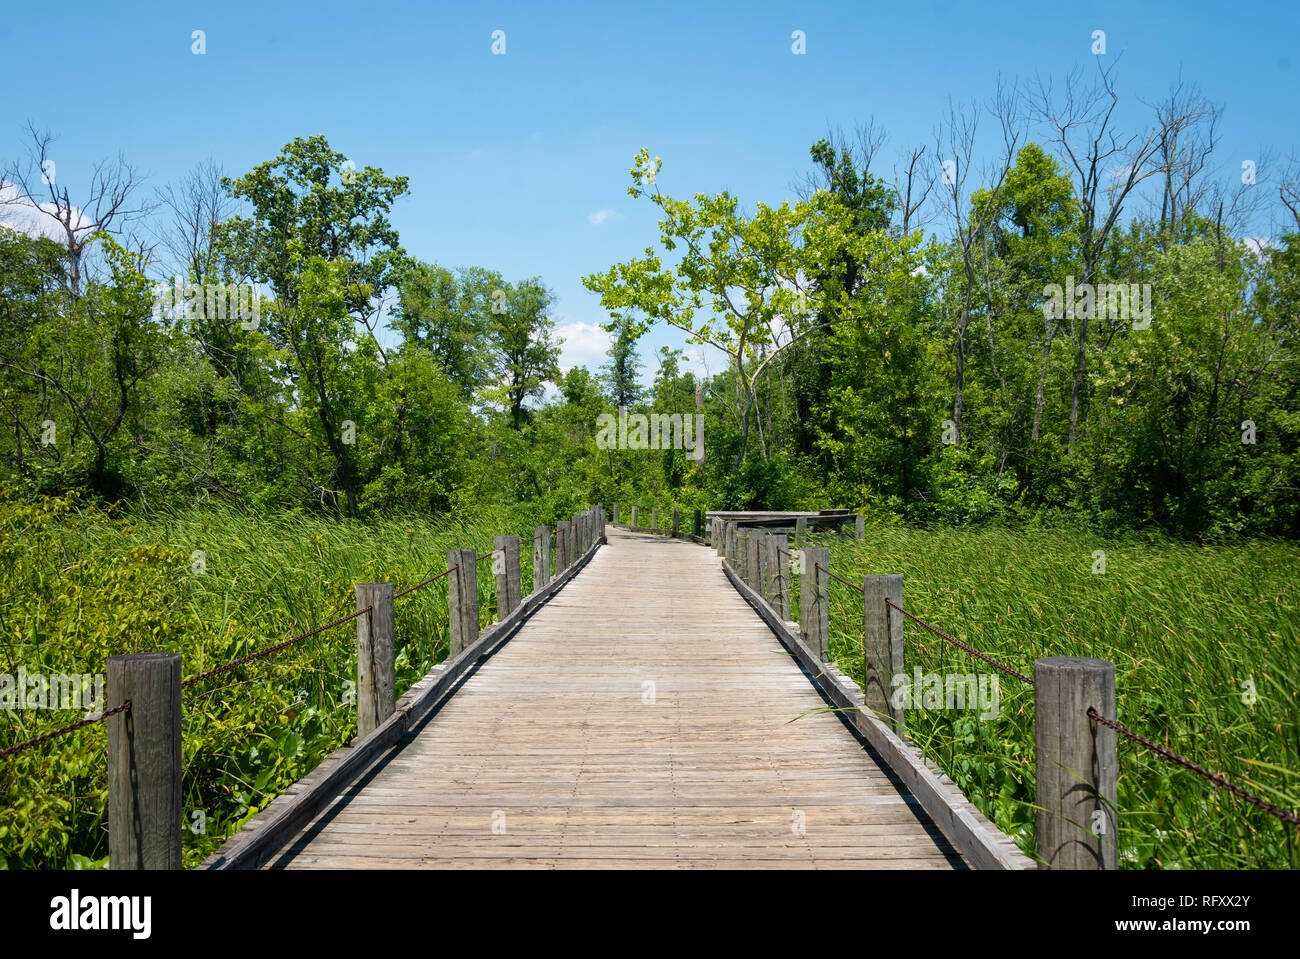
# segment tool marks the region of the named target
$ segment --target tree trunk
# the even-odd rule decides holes
[[[1079,318],[1075,376],[1072,389],[1070,423],[1067,451],[1073,454],[1076,444],[1080,410],[1086,374],[1087,346],[1087,334],[1090,316],[1085,315]],[[1091,283],[1093,268],[1087,265],[1080,286]],[[1091,308],[1084,313],[1090,313],[1096,308],[1095,291]],[[1066,308],[1073,313],[1073,304],[1067,304]]]
[[[956,347],[956,358],[954,412],[954,445],[960,447],[963,430],[964,372],[965,359],[964,346],[965,336],[970,319],[969,306],[965,305],[962,310],[962,315],[959,326]]]
[[[1035,401],[1035,407],[1031,435],[1031,448],[1039,441],[1044,404],[1045,384],[1048,373],[1050,353],[1055,333],[1054,319],[1048,316],[1045,320],[1045,339],[1042,351],[1042,361],[1037,379]]]

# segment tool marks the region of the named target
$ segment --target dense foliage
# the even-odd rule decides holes
[[[173,507],[204,502],[360,516],[405,511],[439,512],[465,503],[672,501],[720,507],[853,508],[891,522],[966,524],[1060,515],[1097,530],[1152,528],[1190,539],[1300,534],[1295,326],[1300,232],[1285,233],[1269,247],[1234,234],[1220,206],[1166,203],[1149,217],[1138,203],[1142,184],[1166,181],[1172,160],[1146,153],[1143,180],[1103,195],[1075,171],[1074,145],[1008,142],[1003,165],[977,185],[963,172],[931,202],[949,212],[947,233],[923,234],[914,187],[891,186],[871,171],[872,158],[829,139],[813,144],[807,197],[746,213],[729,193],[678,200],[662,192],[662,161],[638,155],[629,192],[662,211],[660,248],[585,278],[610,313],[610,364],[560,371],[550,292],[539,277],[511,282],[489,267],[445,268],[410,257],[387,217],[408,184],[377,169],[351,170],[321,136],[297,140],[244,176],[210,184],[240,210],[213,221],[191,246],[184,286],[258,283],[260,314],[252,324],[179,296],[157,302],[162,267],[101,232],[74,283],[61,245],[0,228],[0,416],[0,479],[22,490]],[[607,449],[596,443],[599,416],[617,411],[704,416],[706,459],[698,466],[689,450]],[[730,366],[704,379],[683,371],[683,354],[663,348],[647,390],[637,343],[658,323],[726,353]],[[401,338],[386,349],[374,333],[385,323]]]

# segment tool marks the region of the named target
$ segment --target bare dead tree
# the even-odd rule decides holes
[[[88,186],[80,202],[74,203],[65,181],[61,183],[58,168],[50,148],[55,139],[49,131],[40,131],[29,121],[26,127],[29,144],[26,158],[14,161],[0,179],[17,189],[5,201],[25,206],[36,215],[46,217],[55,225],[68,251],[68,285],[71,298],[80,299],[83,285],[85,256],[97,230],[120,234],[127,225],[149,211],[147,205],[137,203],[133,195],[143,180],[120,153],[115,160],[100,160],[93,166]]]
[[[1249,169],[1230,167],[1226,174],[1213,177],[1205,190],[1201,202],[1205,215],[1213,221],[1220,237],[1244,237],[1251,226],[1258,221],[1271,195],[1268,185],[1269,179],[1268,171],[1273,169],[1277,162],[1274,152],[1266,148],[1250,161]]]
[[[915,229],[924,229],[930,218],[922,215],[927,201],[934,189],[936,179],[933,164],[923,162],[926,146],[922,145],[900,155],[899,165],[894,166],[893,186],[900,222],[901,232],[906,235]]]
[[[836,157],[847,156],[860,176],[870,175],[871,168],[887,138],[887,131],[877,125],[872,116],[856,127],[851,135],[846,135],[842,128],[829,129],[824,139]],[[794,183],[792,188],[799,199],[807,201],[816,192],[827,189],[834,189],[836,185],[832,174],[816,164],[813,169]]]
[[[954,348],[955,360],[953,415],[955,445],[960,446],[962,433],[968,330],[978,289],[977,258],[1000,203],[999,199],[1008,173],[1013,163],[1020,135],[1014,121],[1014,111],[1001,109],[997,111],[1002,126],[1003,152],[984,176],[989,195],[979,207],[972,208],[967,186],[975,152],[981,109],[978,103],[972,102],[965,112],[960,112],[950,99],[947,120],[936,132],[936,157],[942,170],[940,190],[953,230],[953,239],[961,261]]]
[[[156,236],[169,257],[165,265],[169,273],[176,272],[195,277],[202,281],[217,274],[220,266],[216,242],[217,226],[233,212],[234,202],[222,184],[224,172],[220,165],[210,158],[198,165],[175,184],[169,184],[157,191],[157,201],[165,219],[155,227]]]
[[[1281,178],[1279,185],[1279,198],[1294,220],[1296,230],[1300,232],[1300,161],[1293,157]]]
[[[1161,188],[1160,212],[1161,244],[1166,249],[1171,245],[1186,212],[1200,209],[1211,183],[1204,175],[1216,145],[1222,108],[1211,104],[1195,85],[1189,86],[1180,78],[1172,87],[1166,99],[1155,106],[1157,139],[1155,157]]]
[[[1124,204],[1140,183],[1160,171],[1156,157],[1161,143],[1161,130],[1151,129],[1125,137],[1116,130],[1114,116],[1119,100],[1112,78],[1118,59],[1104,66],[1098,60],[1098,76],[1090,85],[1079,68],[1067,75],[1063,98],[1058,102],[1051,84],[1040,79],[1026,92],[1033,116],[1047,128],[1052,142],[1059,148],[1072,172],[1080,209],[1080,250],[1083,274],[1079,283],[1092,283]],[[1077,317],[1075,374],[1072,389],[1068,450],[1073,453],[1077,439],[1081,409],[1086,389],[1089,316]],[[1067,304],[1067,316],[1073,313],[1072,304]]]
[[[984,289],[984,311],[987,344],[991,369],[998,381],[1000,389],[997,398],[999,407],[1005,409],[1010,400],[1010,388],[997,354],[995,328],[998,318],[999,299],[994,290],[994,276],[1000,263],[990,246],[996,241],[1003,201],[1002,194],[1004,182],[1017,160],[1017,147],[1024,135],[1015,90],[1000,82],[991,109],[998,120],[1001,131],[1003,151],[1001,160],[987,172],[986,179],[996,182],[987,199],[988,209],[982,219],[983,225],[979,232],[982,274]],[[1004,419],[998,463],[999,476],[1003,470],[1010,451],[1012,420]]]

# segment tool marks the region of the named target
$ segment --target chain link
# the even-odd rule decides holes
[[[6,758],[10,756],[42,744],[58,737],[101,721],[111,716],[130,709],[132,704],[130,699],[112,709],[93,717],[85,718],[77,722],[42,735],[35,738],[0,750],[0,758]]]

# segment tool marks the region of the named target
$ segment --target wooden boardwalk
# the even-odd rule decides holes
[[[342,791],[269,865],[273,868],[963,868],[965,863],[894,774],[879,765],[826,703],[773,633],[727,580],[715,552],[687,542],[608,528],[607,540],[581,572],[525,622],[516,636],[478,667],[400,751],[363,779]]]

